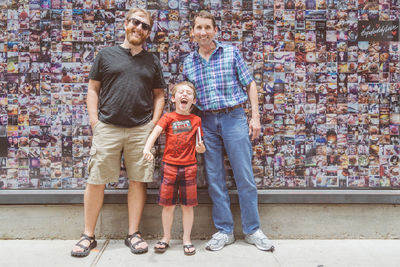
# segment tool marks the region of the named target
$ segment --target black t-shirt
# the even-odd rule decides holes
[[[166,87],[160,63],[157,57],[143,49],[139,54],[132,56],[129,49],[126,49],[118,45],[119,46],[108,47],[101,50],[96,57],[88,78],[102,82],[99,99],[99,120],[105,123],[126,127],[131,127],[144,124],[150,121],[152,117],[153,103],[153,89],[162,88]]]

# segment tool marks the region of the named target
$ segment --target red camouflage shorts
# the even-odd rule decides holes
[[[186,166],[174,165],[162,162],[162,173],[160,189],[159,193],[158,204],[162,206],[170,206],[174,205],[179,204],[187,206],[194,206],[198,205],[197,196],[197,184],[196,180],[197,168],[197,164],[188,165]]]

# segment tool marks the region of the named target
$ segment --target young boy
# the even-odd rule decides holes
[[[176,111],[164,114],[155,127],[147,140],[143,153],[146,160],[150,161],[154,159],[153,155],[150,151],[158,137],[164,130],[166,134],[166,141],[162,167],[162,178],[159,195],[159,199],[158,203],[163,206],[162,214],[163,234],[162,240],[158,241],[154,249],[156,253],[164,253],[169,246],[174,211],[176,204],[180,203],[182,208],[183,234],[183,249],[185,255],[194,255],[196,251],[190,237],[194,216],[193,207],[197,205],[197,185],[196,180],[197,166],[195,152],[202,153],[206,150],[204,144],[201,140],[201,118],[191,113],[192,104],[196,103],[196,93],[194,85],[189,82],[181,82],[173,87],[171,100],[175,103]]]

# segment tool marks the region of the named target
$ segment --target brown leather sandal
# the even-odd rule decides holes
[[[82,234],[81,238],[75,245],[85,250],[81,251],[75,251],[71,250],[71,256],[78,257],[84,257],[88,256],[91,250],[97,246],[97,241],[95,240],[95,236],[91,237],[85,234]],[[86,240],[90,242],[89,246],[82,245],[81,242],[83,241]]]
[[[127,236],[125,239],[125,245],[129,247],[130,248],[132,253],[137,254],[142,254],[147,252],[148,251],[148,247],[144,248],[136,248],[137,245],[141,243],[145,242],[141,235],[140,231],[137,231],[131,235],[127,235]],[[140,239],[136,242],[132,244],[131,241],[133,238],[137,238]]]

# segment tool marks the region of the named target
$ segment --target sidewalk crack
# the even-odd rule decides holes
[[[95,267],[100,259],[103,253],[108,245],[110,241],[108,238],[104,243],[101,249],[96,257],[90,266],[91,267]]]

